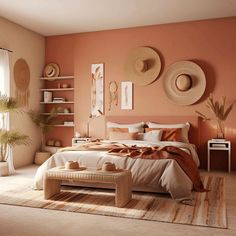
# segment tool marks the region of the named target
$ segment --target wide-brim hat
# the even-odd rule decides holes
[[[54,63],[50,63],[46,65],[44,69],[44,76],[47,77],[58,77],[60,73],[60,69],[58,65],[59,64]]]
[[[178,105],[188,105],[192,104],[196,102],[201,98],[204,93],[206,86],[206,80],[205,75],[203,71],[200,66],[193,62],[189,61],[178,61],[180,62],[173,63],[167,70],[164,76],[164,81],[163,85],[167,96],[171,101]]]
[[[126,80],[131,80],[134,84],[139,85],[147,85],[151,83],[156,80],[160,72],[161,68],[161,61],[159,56],[157,52],[151,48],[147,47],[140,47],[135,49],[129,54],[125,64],[125,68]]]

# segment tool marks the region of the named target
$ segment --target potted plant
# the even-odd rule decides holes
[[[28,145],[30,141],[29,137],[27,135],[23,134],[16,130],[9,130],[7,129],[6,120],[6,114],[13,111],[19,111],[19,105],[16,99],[5,95],[1,95],[0,98],[0,112],[2,120],[1,119],[0,138],[0,176],[5,176],[9,175],[8,161],[9,155],[9,150],[15,146],[18,145]]]
[[[219,139],[224,139],[225,137],[225,130],[224,123],[232,109],[234,104],[236,101],[235,99],[226,109],[226,98],[224,95],[221,100],[221,101],[214,100],[213,96],[211,93],[208,98],[206,103],[206,107],[211,111],[214,116],[213,120],[215,120],[217,125],[217,133],[216,138]],[[212,120],[212,118],[210,118],[202,113],[198,111],[195,112],[205,121],[208,120]]]
[[[41,146],[40,151],[36,152],[35,159],[35,164],[36,164],[40,165],[50,157],[50,152],[45,151],[45,135],[52,129],[55,124],[54,121],[56,120],[53,118],[57,117],[58,113],[57,115],[56,109],[52,109],[52,110],[49,115],[46,116],[39,112],[34,111],[32,110],[28,112],[29,115],[34,124],[41,130]]]

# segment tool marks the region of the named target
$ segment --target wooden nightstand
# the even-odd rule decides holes
[[[227,151],[228,155],[228,171],[230,174],[231,170],[231,141],[220,141],[212,140],[208,140],[208,148],[207,163],[208,171],[210,171],[210,165],[211,151],[218,150],[223,151]]]

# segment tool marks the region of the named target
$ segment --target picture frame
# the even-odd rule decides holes
[[[121,82],[121,109],[124,110],[132,110],[133,108],[133,83],[130,81],[125,81]]]
[[[96,64],[91,64],[91,83],[91,117],[96,117],[101,116],[104,112],[104,63],[100,63]]]

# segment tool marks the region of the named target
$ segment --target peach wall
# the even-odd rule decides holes
[[[75,86],[75,96],[76,130],[85,133],[86,124],[90,111],[90,68],[91,64],[101,62],[105,63],[105,116],[141,116],[145,115],[152,116],[165,116],[169,115],[178,116],[190,116],[195,115],[195,110],[200,110],[204,112],[208,112],[204,105],[204,101],[211,91],[217,97],[226,94],[230,102],[235,99],[236,72],[235,68],[236,56],[236,33],[235,29],[236,23],[236,17],[222,19],[180,23],[134,28],[77,34],[65,36],[46,37],[46,61],[53,59],[64,65],[68,68],[68,62],[71,62],[71,70],[74,69],[74,73],[76,77]],[[134,86],[134,109],[130,111],[120,110],[120,100],[117,107],[113,107],[111,111],[108,111],[108,85],[110,81],[116,80],[120,87],[120,82],[126,80],[123,70],[125,60],[130,50],[140,46],[149,46],[154,48],[159,52],[162,62],[162,70],[160,76],[157,81],[147,86]],[[207,82],[206,92],[200,101],[196,104],[189,106],[177,106],[171,103],[166,96],[162,88],[163,76],[168,66],[179,60],[191,60],[200,65],[206,74]],[[206,162],[206,140],[214,136],[214,131],[211,127],[211,124],[201,124],[204,128],[200,137],[200,159],[204,168]],[[236,117],[236,106],[226,123],[227,131],[227,138],[231,139],[233,143],[233,148],[236,144],[236,125],[234,121]],[[100,117],[91,123],[91,133],[99,137],[104,136],[104,117]],[[220,166],[226,162],[225,158],[223,157],[214,163],[215,167]],[[236,169],[236,158],[233,157],[233,165]]]
[[[30,92],[29,103],[29,108],[31,109],[40,110],[39,100],[40,102],[40,94],[39,89],[41,85],[39,78],[41,75],[44,66],[45,52],[45,38],[38,34],[24,28],[18,25],[0,17],[0,47],[4,47],[9,49],[13,51],[13,53],[10,53],[10,71],[11,79],[10,83],[11,87],[11,96],[15,96],[15,85],[13,75],[13,68],[16,60],[20,58],[24,58],[27,62],[29,66],[30,70],[30,83],[29,88]],[[18,146],[13,149],[13,153],[14,163],[15,167],[19,167],[27,165],[34,163],[33,162],[35,151],[39,149],[40,143],[40,132],[37,127],[33,124],[26,113],[20,114],[11,114],[11,123],[10,121],[11,128],[20,130],[24,133],[30,136],[32,141],[30,146]]]

